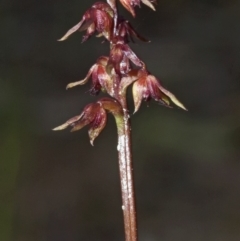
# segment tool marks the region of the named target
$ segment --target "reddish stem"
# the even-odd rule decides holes
[[[124,93],[123,95],[119,97],[121,103],[123,107],[124,114],[123,119],[123,128],[120,128],[118,132],[118,151],[119,163],[120,179],[121,185],[122,201],[123,205],[122,205],[124,220],[125,237],[125,241],[138,241],[137,232],[136,212],[135,205],[134,185],[133,178],[133,167],[132,163],[131,140],[131,127],[129,119],[129,115],[128,111],[126,97]]]
[[[132,146],[131,139],[131,126],[129,117],[129,113],[126,99],[125,95],[122,100],[123,100],[122,107],[123,105],[124,115],[124,124],[125,134],[124,132],[125,140],[126,161],[127,171],[127,176],[128,190],[129,208],[129,212],[131,228],[131,241],[138,241],[137,232],[136,210],[135,203],[134,181],[133,179],[133,166],[132,155],[132,151],[131,144]]]
[[[121,135],[118,134],[118,145],[119,161],[120,181],[121,185],[122,203],[122,207],[124,220],[125,240],[126,241],[132,241],[132,237],[130,213],[130,204],[128,196],[129,196],[128,179],[127,172],[126,153],[125,136],[125,132]]]
[[[124,220],[125,237],[125,241],[138,241],[137,232],[136,212],[135,205],[135,200],[133,178],[133,164],[132,160],[131,139],[131,127],[129,118],[129,114],[127,102],[126,98],[126,94],[127,93],[123,92],[118,95],[118,99],[122,106],[124,114],[123,120],[124,124],[123,123],[123,128],[118,128],[118,151],[119,163],[120,179],[121,185],[122,201],[123,205],[122,205]],[[113,35],[116,36],[118,35],[117,28],[118,16],[118,10],[116,0],[106,0],[110,5],[114,11],[114,24]],[[116,76],[117,79],[121,76]]]

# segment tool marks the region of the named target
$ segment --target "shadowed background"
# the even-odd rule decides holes
[[[94,148],[90,145],[87,134],[87,128],[75,133],[64,132],[52,132],[51,129],[79,113],[86,104],[100,97],[89,96],[88,91],[90,84],[65,91],[65,87],[69,83],[83,78],[90,67],[99,56],[108,54],[109,44],[101,44],[101,39],[93,38],[81,45],[82,33],[76,33],[64,42],[56,42],[67,30],[78,22],[87,8],[93,4],[94,0],[56,0],[29,1],[1,0],[0,26],[1,30],[0,69],[0,241],[71,241],[86,240],[91,241],[124,240],[122,218],[120,189],[116,147],[117,139],[115,124],[113,118],[109,115],[108,125],[96,141]],[[132,116],[133,151],[140,241],[173,241],[177,240],[192,241],[240,241],[240,112],[240,32],[239,28],[240,16],[240,2],[236,0],[159,0],[156,13],[145,7],[137,10],[137,18],[133,20],[131,16],[121,8],[125,16],[130,19],[138,32],[151,40],[151,44],[137,43],[131,46],[138,56],[146,62],[150,71],[162,80],[163,85],[171,91],[185,104],[189,111],[185,112],[176,108],[168,109],[153,102],[143,104],[139,112]],[[130,87],[129,92],[129,101],[132,114],[133,108]]]

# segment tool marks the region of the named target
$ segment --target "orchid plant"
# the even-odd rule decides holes
[[[96,31],[98,37],[103,37],[110,45],[110,51],[109,55],[99,57],[96,62],[89,70],[86,76],[83,80],[71,83],[67,85],[67,89],[80,85],[84,85],[91,79],[92,82],[90,90],[90,94],[95,95],[102,91],[106,92],[109,96],[98,100],[97,102],[88,104],[83,110],[80,115],[75,116],[58,127],[53,130],[62,130],[68,127],[72,127],[71,131],[77,131],[87,125],[90,125],[89,132],[90,142],[93,146],[94,141],[104,128],[107,122],[107,113],[111,113],[115,117],[118,135],[118,144],[117,148],[118,152],[122,200],[122,207],[124,220],[125,238],[126,241],[138,241],[137,232],[136,215],[133,176],[131,142],[131,131],[130,118],[126,95],[127,88],[132,85],[132,95],[135,108],[134,113],[138,111],[143,100],[148,101],[152,99],[170,108],[172,103],[185,110],[184,106],[171,92],[164,88],[158,79],[148,71],[146,65],[132,50],[129,45],[136,38],[145,42],[150,42],[136,32],[128,20],[119,15],[117,4],[117,0],[107,0],[107,2],[98,2],[92,5],[84,14],[80,22],[70,29],[59,41],[64,41],[72,34],[77,31],[87,31],[83,37],[82,42],[86,42]],[[122,5],[135,17],[135,6],[140,7],[141,3],[146,5],[155,11],[156,0],[119,0]]]

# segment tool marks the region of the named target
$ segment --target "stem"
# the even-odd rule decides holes
[[[133,178],[133,164],[132,160],[131,139],[131,127],[129,119],[129,114],[127,102],[126,97],[126,92],[122,92],[124,93],[119,94],[118,99],[122,106],[123,110],[123,116],[122,125],[118,125],[118,151],[119,163],[120,179],[121,185],[122,201],[123,205],[122,205],[124,220],[125,237],[125,241],[138,241],[137,232],[136,212],[135,205],[135,200]],[[118,35],[117,29],[118,17],[119,16],[118,11],[116,0],[106,0],[110,5],[114,11],[114,24],[113,35],[116,36]],[[116,76],[117,79],[121,76]]]
[[[131,228],[131,241],[138,241],[137,230],[136,212],[135,203],[134,180],[133,179],[133,167],[131,141],[131,126],[129,117],[129,113],[126,99],[125,95],[122,99],[122,103],[124,114],[124,128],[125,134],[124,132],[125,140],[126,161],[127,171],[127,178],[128,190],[129,208],[129,212]]]
[[[130,212],[130,203],[128,198],[129,194],[128,183],[127,166],[126,159],[126,150],[125,139],[125,135],[124,133],[121,135],[118,134],[118,153],[119,161],[120,181],[121,185],[122,203],[122,207],[124,220],[125,240],[126,241],[132,241]]]
[[[123,205],[122,206],[124,219],[125,239],[127,241],[138,241],[137,234],[137,224],[136,220],[135,199],[134,190],[132,166],[131,142],[131,129],[128,112],[126,98],[125,94],[120,97],[122,103],[124,113],[123,120],[123,125],[118,125],[118,151],[119,163],[120,179],[121,185],[122,201]]]
[[[136,218],[135,199],[134,193],[133,174],[132,154],[131,145],[131,127],[129,119],[129,113],[126,98],[126,93],[121,93],[118,97],[123,109],[124,116],[123,117],[123,126],[118,127],[118,148],[119,166],[121,187],[122,197],[122,201],[123,205],[122,206],[124,219],[125,239],[127,241],[138,241],[137,234],[137,225]],[[114,29],[113,31],[115,36],[117,35],[117,31],[118,11],[117,7],[116,0],[106,0],[114,10]]]

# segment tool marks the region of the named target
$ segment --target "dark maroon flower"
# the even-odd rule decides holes
[[[155,11],[155,8],[153,4],[152,3],[156,4],[158,2],[155,0],[120,0],[120,1],[125,8],[135,17],[135,12],[134,7],[136,6],[140,7],[141,2],[149,7],[153,10]]]
[[[111,66],[108,65],[109,58],[105,56],[101,56],[97,61],[90,69],[88,72],[87,76],[82,80],[68,84],[66,89],[79,85],[84,85],[88,81],[91,76],[92,80],[92,86],[90,90],[90,93],[94,95],[98,94],[101,90],[107,92],[110,96],[114,96],[115,92],[116,92],[114,86],[115,80],[112,76],[111,70]]]
[[[143,68],[144,69],[130,71],[127,77],[122,78],[120,86],[120,89],[123,93],[127,87],[131,84],[133,83],[133,88],[132,90],[135,108],[135,109],[134,113],[138,111],[142,102],[142,100],[148,101],[151,99],[153,99],[166,106],[170,107],[170,101],[171,101],[176,105],[181,108],[185,110],[187,110],[181,102],[169,91],[162,86],[157,78],[149,73],[148,71]]]
[[[119,37],[113,42],[113,43],[111,47],[109,60],[110,64],[112,64],[117,74],[125,74],[129,72],[130,70],[130,65],[129,60],[134,64],[139,67],[142,67],[143,65],[142,61],[138,58],[136,54],[132,51],[128,44],[125,43],[123,38]]]
[[[122,109],[119,103],[115,100],[108,98],[104,98],[95,103],[88,104],[84,109],[81,114],[70,119],[63,124],[53,129],[55,131],[57,131],[65,129],[70,126],[71,128],[72,126],[71,132],[76,131],[81,129],[85,126],[89,124],[90,128],[88,132],[90,138],[90,142],[93,146],[94,139],[95,140],[104,128],[106,126],[107,120],[107,111],[113,114],[115,118],[119,122],[119,118],[122,119]],[[117,125],[120,125],[121,123],[117,123]]]
[[[112,39],[111,38],[113,25],[113,11],[111,7],[106,3],[102,2],[97,2],[89,9],[87,10],[83,16],[81,21],[76,25],[69,30],[59,41],[63,41],[67,39],[70,35],[77,31],[82,31],[86,30],[86,33],[83,38],[82,42],[86,41],[90,36],[92,36],[95,31],[96,31],[100,34],[98,35],[102,35],[108,40]]]

